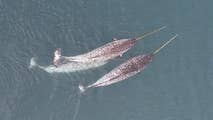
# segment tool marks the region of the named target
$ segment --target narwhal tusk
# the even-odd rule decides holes
[[[153,55],[155,55],[166,46],[174,40],[175,40],[178,35],[177,33],[175,36],[174,36],[160,47],[161,48],[156,49],[153,53]]]
[[[162,26],[164,27],[161,27],[150,32],[148,32],[139,37],[136,38],[136,40],[139,40],[151,35],[160,31],[166,28],[166,26]]]

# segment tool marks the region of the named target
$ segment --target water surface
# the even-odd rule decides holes
[[[213,119],[213,107],[212,103],[213,99],[213,84],[212,80],[213,76],[213,51],[212,47],[213,43],[212,39],[213,27],[212,23],[213,19],[212,10],[213,1],[209,0],[200,1],[196,0],[133,0],[129,1],[117,0],[50,0],[0,0],[0,119],[3,120],[209,120]],[[167,29],[149,37],[140,42],[132,49],[124,55],[124,59],[111,61],[110,63],[100,68],[79,72],[67,74],[50,74],[40,69],[29,70],[28,66],[31,57],[37,57],[39,64],[45,65],[49,65],[52,59],[54,50],[58,47],[62,48],[63,54],[68,56],[80,54],[86,52],[106,43],[111,41],[112,37],[121,38],[126,38],[138,36],[153,29],[167,24]],[[141,54],[151,52],[176,33],[179,33],[179,38],[167,47],[156,56],[154,61],[150,64],[144,72],[133,77],[126,81],[103,88],[90,90],[85,96],[79,96],[78,91],[78,84],[82,83],[86,85],[94,82],[113,68],[129,58]]]

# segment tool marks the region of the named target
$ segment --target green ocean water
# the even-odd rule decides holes
[[[210,0],[142,0],[81,0],[0,0],[0,120],[212,120],[213,118],[213,80],[213,33],[213,15],[211,11],[213,2]],[[130,38],[139,36],[144,33],[165,25],[168,27],[165,30],[148,37],[138,43],[120,59],[113,60],[101,67],[94,69],[72,73],[50,74],[40,69],[29,70],[28,68],[31,57],[36,57],[39,64],[44,65],[48,65],[52,62],[53,52],[58,47],[62,48],[62,54],[68,56],[76,55],[87,52],[107,43],[111,41],[113,37],[118,38]],[[86,95],[80,96],[78,88],[79,83],[90,84],[126,60],[137,55],[149,53],[157,48],[175,34],[179,34],[178,38],[158,54],[143,72],[122,82],[107,87],[89,90]]]

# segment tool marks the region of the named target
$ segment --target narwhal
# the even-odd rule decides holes
[[[113,41],[108,43],[93,50],[89,52],[82,54],[74,56],[70,56],[70,57],[61,55],[61,48],[57,48],[54,54],[55,58],[54,56],[53,64],[57,67],[59,67],[64,64],[71,62],[85,63],[100,62],[105,62],[109,60],[116,59],[114,58],[120,57],[136,44],[137,42],[138,41],[144,38],[162,30],[167,27],[165,26],[164,26],[149,32],[148,32],[141,36],[136,38],[122,39],[118,40],[115,38],[114,37]]]
[[[135,75],[140,72],[142,72],[153,59],[154,56],[161,50],[176,38],[178,36],[177,34],[174,36],[160,47],[153,52],[149,54],[141,55],[134,57],[128,60],[112,70],[107,74],[104,75],[104,76],[97,80],[98,81],[90,85],[86,86],[79,85],[79,90],[80,88],[81,93],[86,91],[87,89],[99,87],[103,86],[107,86],[125,80],[130,77]]]
[[[36,63],[35,58],[31,58],[29,68],[32,68],[37,67],[44,70],[49,73],[62,73],[66,72],[66,73],[79,71],[86,70],[99,67],[105,65],[108,61],[108,60],[121,56],[131,48],[137,41],[146,37],[162,30],[167,27],[165,26],[162,27],[157,29],[156,29],[141,36],[135,39],[127,39],[115,40],[111,42],[93,50],[87,53],[79,55],[69,57],[61,55],[61,48],[57,48],[55,52],[54,53],[55,56],[53,61],[53,65],[46,66],[38,65],[40,64]]]

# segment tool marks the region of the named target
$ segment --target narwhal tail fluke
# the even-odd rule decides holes
[[[33,56],[30,60],[29,70],[30,69],[31,69],[39,65],[37,64],[35,58]]]
[[[166,26],[164,26],[159,28],[152,30],[154,31],[148,32],[146,33],[141,36],[136,38],[136,40],[139,40],[151,35],[160,31],[166,28]]]
[[[174,36],[165,43],[159,48],[154,51],[153,54],[154,55],[155,55],[166,46],[170,43],[177,38],[178,34],[177,34]]]

